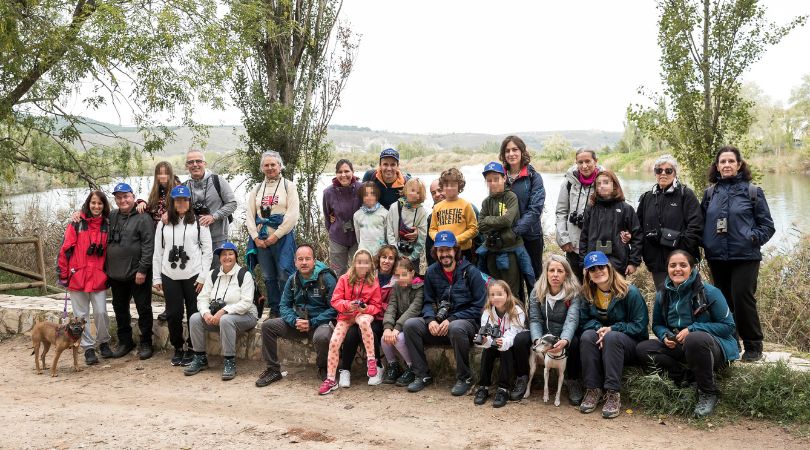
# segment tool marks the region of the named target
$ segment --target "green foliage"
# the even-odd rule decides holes
[[[554,134],[543,142],[541,154],[543,158],[552,161],[570,161],[574,160],[574,156],[575,150],[569,141],[559,134]]]

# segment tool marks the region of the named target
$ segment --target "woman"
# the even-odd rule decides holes
[[[724,297],[718,289],[702,281],[697,268],[697,260],[688,251],[676,250],[669,254],[667,262],[668,275],[663,288],[657,291],[652,316],[652,330],[658,339],[650,339],[639,343],[636,349],[637,359],[652,369],[664,369],[677,385],[688,385],[693,378],[697,385],[699,401],[694,411],[696,416],[705,417],[712,413],[718,401],[719,390],[715,382],[714,372],[726,366],[728,362],[738,358],[739,354],[733,334],[735,325]]]
[[[519,217],[512,230],[523,238],[523,244],[530,257],[534,273],[537,274],[541,272],[543,247],[542,215],[546,194],[541,175],[529,164],[531,157],[523,140],[516,136],[507,136],[501,143],[499,158],[506,170],[506,186],[518,196]]]
[[[210,271],[207,276],[202,290],[198,296],[197,305],[198,312],[192,315],[189,324],[189,330],[194,350],[194,358],[190,365],[184,369],[185,375],[195,375],[208,366],[206,351],[206,341],[207,331],[219,331],[223,360],[222,380],[232,380],[236,374],[235,358],[237,333],[247,331],[256,327],[258,316],[257,309],[253,302],[254,286],[252,274],[237,264],[238,254],[236,245],[230,242],[226,242],[213,252],[219,258],[221,266]]]
[[[626,201],[619,180],[613,172],[606,170],[599,173],[594,181],[595,189],[589,200],[589,208],[586,210],[580,235],[579,250],[579,256],[592,251],[599,251],[609,256],[610,261],[614,268],[623,275],[630,276],[642,262],[641,253],[642,238],[641,229],[635,210]]]
[[[103,358],[111,358],[113,353],[110,347],[109,318],[106,306],[107,277],[104,271],[109,227],[108,217],[110,212],[110,205],[105,195],[100,191],[92,191],[87,197],[81,209],[79,221],[71,221],[66,228],[63,242],[59,252],[57,273],[60,285],[65,286],[70,296],[73,315],[78,318],[88,318],[92,306],[96,337],[92,336],[89,320],[84,329],[80,345],[84,352],[86,364],[93,365],[99,362],[95,352],[96,340],[99,344],[99,350]]]
[[[170,344],[176,349],[170,363],[174,366],[188,366],[194,357],[190,339],[184,340],[182,319],[184,310],[189,323],[192,315],[197,312],[197,297],[203,286],[208,275],[212,257],[212,245],[209,227],[200,226],[190,204],[191,192],[187,186],[182,185],[172,188],[167,208],[167,223],[159,222],[156,232],[152,265],[154,289],[164,292]]]
[[[648,311],[646,303],[637,288],[626,281],[619,271],[615,270],[604,253],[595,250],[584,257],[585,277],[583,288],[583,295],[586,301],[582,306],[580,314],[580,321],[583,332],[580,339],[580,349],[581,365],[586,392],[579,411],[589,414],[595,410],[605,391],[605,401],[602,411],[603,418],[614,418],[618,416],[621,405],[620,395],[622,374],[624,366],[635,362],[635,350],[637,343],[648,338]]]
[[[336,164],[336,175],[331,185],[323,191],[323,208],[326,226],[329,238],[329,265],[338,277],[347,271],[349,258],[357,249],[357,242],[353,222],[353,215],[362,206],[362,201],[359,195],[359,189],[362,184],[354,174],[352,163],[346,159],[341,159]]]
[[[146,202],[139,200],[136,208],[139,213],[149,212],[156,226],[166,211],[166,200],[169,193],[173,187],[181,184],[179,178],[173,173],[173,169],[170,163],[165,161],[161,161],[156,164],[154,171],[154,177],[153,184]]]
[[[741,361],[748,362],[759,360],[762,356],[762,344],[763,336],[755,298],[761,255],[761,248],[775,233],[774,223],[762,189],[751,184],[751,171],[736,147],[728,146],[719,149],[709,172],[709,182],[713,183],[704,193],[701,206],[705,220],[703,235],[704,252],[715,285],[721,290],[734,316],[738,334],[743,342],[744,351]]]
[[[678,175],[679,165],[671,155],[665,155],[656,159],[653,170],[657,182],[650,191],[646,192],[640,197],[637,212],[644,239],[642,253],[644,263],[652,274],[656,289],[661,290],[667,275],[666,256],[675,249],[685,250],[696,259],[700,257],[699,247],[703,230],[703,216],[698,199],[693,191],[679,180]]]
[[[257,256],[267,292],[268,305],[274,317],[278,317],[281,293],[288,278],[295,270],[293,261],[295,251],[294,228],[300,216],[298,192],[294,183],[285,179],[281,175],[284,166],[280,153],[273,151],[263,152],[260,161],[260,167],[266,178],[249,193],[247,204],[247,217],[252,218],[246,221],[248,232],[257,249]]]
[[[579,251],[580,234],[583,224],[585,211],[589,200],[595,188],[594,182],[597,176],[603,169],[597,165],[597,158],[596,151],[591,149],[579,149],[576,153],[576,164],[566,172],[559,194],[556,209],[556,240],[561,249],[566,253],[566,257],[579,281],[583,282],[582,266]]]

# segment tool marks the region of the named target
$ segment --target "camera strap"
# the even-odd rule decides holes
[[[217,284],[215,292],[214,299],[219,299],[221,298],[224,302],[225,300],[225,296],[227,295],[227,291],[231,283],[233,276],[233,275],[228,276],[228,281],[226,285],[225,292],[224,290],[222,298],[218,295],[218,291],[221,284],[221,282],[224,277],[225,276],[219,276],[218,274],[217,279]]]

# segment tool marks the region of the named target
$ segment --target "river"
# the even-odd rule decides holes
[[[810,231],[810,178],[800,175],[766,174],[759,184],[764,190],[776,227],[776,235],[765,247],[780,249],[787,249],[797,242],[801,234]],[[74,210],[80,208],[88,192],[87,188],[70,188],[10,196],[6,198],[15,214],[21,214],[31,208],[40,208],[48,216],[54,216],[62,209]],[[548,234],[553,232],[555,225],[555,207],[563,179],[562,173],[542,173],[546,194],[546,201],[543,216],[543,229]],[[650,189],[654,181],[652,174],[620,173],[619,176],[628,202],[635,207],[641,194]],[[479,206],[488,193],[479,167],[466,166],[461,168],[467,181],[465,189],[460,196]],[[234,187],[239,204],[234,225],[241,226],[245,216],[246,182],[244,177],[238,176],[229,182]],[[123,180],[129,183],[140,198],[146,198],[151,187],[152,177],[134,177]],[[323,175],[319,182],[317,196],[320,202],[323,190],[331,181],[332,175]],[[423,179],[427,185],[438,177],[438,173],[412,174]],[[110,192],[115,183],[111,183],[102,187],[106,192]],[[429,192],[426,207],[432,207]]]

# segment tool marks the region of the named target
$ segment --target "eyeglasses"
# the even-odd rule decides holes
[[[666,173],[666,175],[671,175],[674,173],[674,169],[672,168],[664,168],[666,169],[660,168],[655,168],[653,172],[657,175],[663,174],[661,173]]]
[[[195,164],[197,165],[205,163],[205,161],[200,159],[197,159],[193,160],[187,160],[186,163],[187,166],[195,165]]]
[[[592,266],[587,269],[590,272],[594,272],[598,271],[607,270],[607,265],[595,265],[597,266]]]

